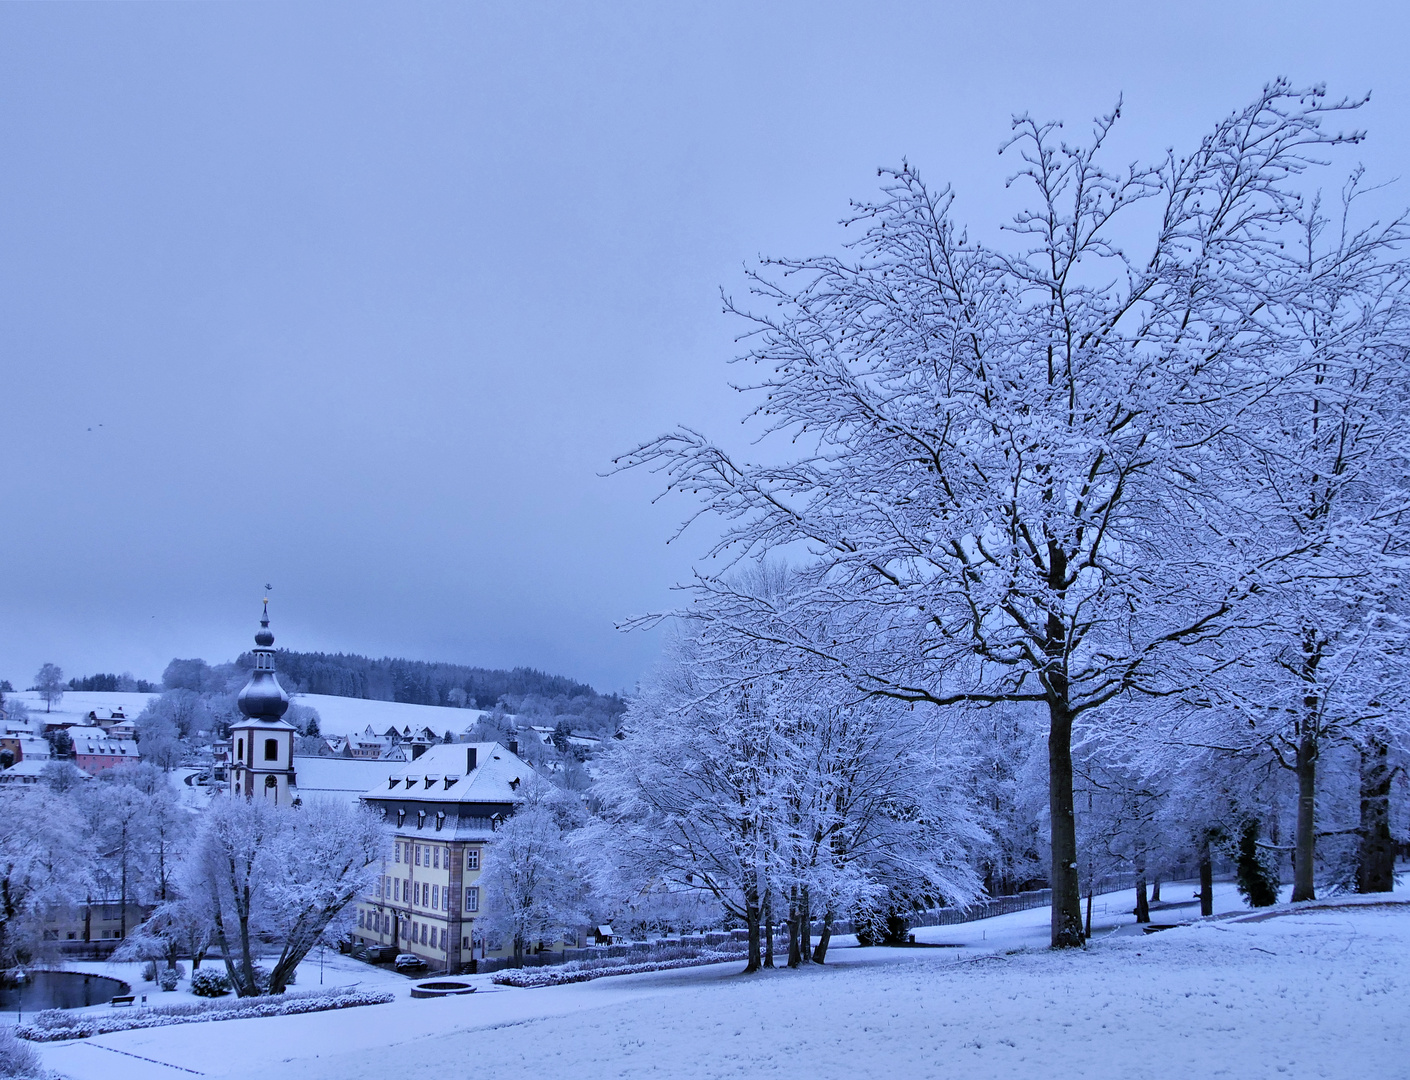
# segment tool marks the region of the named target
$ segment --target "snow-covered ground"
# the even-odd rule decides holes
[[[1239,1078],[1405,1076],[1410,1058],[1410,1025],[1405,1024],[1405,993],[1410,987],[1410,905],[1314,906],[1286,914],[1246,913],[1230,886],[1217,888],[1216,911],[1241,913],[1147,936],[1131,924],[1129,891],[1096,903],[1094,941],[1081,953],[1053,953],[1045,948],[1048,911],[1038,909],[960,926],[920,929],[918,940],[960,948],[862,949],[842,938],[825,967],[740,976],[738,963],[605,979],[564,987],[509,991],[476,977],[481,990],[471,997],[411,1001],[408,983],[382,971],[368,974],[368,984],[400,986],[403,996],[392,1004],[302,1016],[197,1024],[119,1033],[41,1048],[47,1065],[77,1080],[131,1080],[198,1075],[316,1080],[381,1080],[386,1076],[607,1077],[665,1076],[685,1078],[768,1075],[787,1077],[957,1077],[1122,1080],[1148,1074]],[[370,970],[339,957],[339,980]],[[1166,900],[1188,901],[1192,886],[1166,886]],[[1157,919],[1191,918],[1198,907],[1157,911]],[[305,964],[300,989],[317,980]]]
[[[379,735],[389,727],[429,727],[441,735],[448,731],[459,733],[477,722],[483,712],[478,710],[309,694],[299,694],[292,697],[295,702],[316,709],[319,714],[321,733],[325,735],[349,735],[363,732],[369,724]]]

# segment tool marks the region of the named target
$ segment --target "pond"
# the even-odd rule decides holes
[[[107,1003],[115,996],[128,994],[130,990],[128,984],[112,978],[75,972],[47,971],[34,971],[20,984],[0,984],[0,1011],[11,1012],[21,1009],[26,1013],[53,1008],[67,1009]]]

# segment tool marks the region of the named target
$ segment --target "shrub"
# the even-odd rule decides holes
[[[194,972],[191,979],[191,990],[196,995],[210,998],[219,997],[229,993],[231,989],[230,981],[224,973],[214,969],[206,968]]]
[[[365,992],[350,987],[271,998],[237,999],[229,1001],[186,1002],[140,1010],[76,1014],[71,1010],[47,1010],[16,1031],[22,1038],[38,1042],[71,1040],[111,1032],[140,1029],[184,1023],[290,1015],[385,1003],[395,1000],[395,994]]]
[[[0,1025],[0,1077],[9,1078],[26,1078],[43,1076],[43,1072],[38,1055],[34,1048],[16,1038],[14,1027]]]
[[[178,969],[170,967],[163,967],[158,974],[158,980],[160,987],[163,991],[172,991],[176,990],[182,975]]]
[[[640,962],[622,962],[607,966],[579,967],[564,965],[558,968],[518,969],[497,974],[492,978],[495,984],[527,988],[563,985],[588,981],[601,977],[613,975],[634,974],[742,960],[739,954],[707,951],[685,958]]]
[[[148,959],[144,964],[142,970],[142,979],[146,982],[155,982],[157,978],[157,966],[156,961]]]

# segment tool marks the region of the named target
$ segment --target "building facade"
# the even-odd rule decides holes
[[[139,744],[134,740],[112,738],[99,727],[76,726],[66,729],[72,741],[75,764],[88,775],[95,776],[111,769],[139,763],[141,759]]]
[[[359,904],[357,938],[369,946],[389,947],[421,957],[433,971],[459,971],[471,967],[475,958],[506,955],[505,943],[486,940],[475,926],[484,901],[478,881],[487,861],[497,824],[513,813],[519,788],[532,774],[532,767],[497,742],[437,744],[390,771],[386,781],[363,795],[363,802],[381,813],[392,831],[392,849],[370,894]]]

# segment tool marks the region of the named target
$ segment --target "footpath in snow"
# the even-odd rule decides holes
[[[497,988],[480,978],[481,990],[470,997],[413,1001],[305,1016],[200,1024],[120,1033],[40,1048],[47,1065],[76,1080],[204,1076],[355,1080],[400,1076],[591,1077],[856,1077],[1122,1078],[1145,1074],[1255,1078],[1405,1076],[1410,1044],[1404,1004],[1410,985],[1410,905],[1371,904],[1304,908],[1272,917],[1245,911],[1230,886],[1218,887],[1215,908],[1226,916],[1147,936],[1134,930],[1127,892],[1096,901],[1094,941],[1080,953],[1047,950],[1047,908],[962,925],[918,930],[919,942],[954,944],[957,948],[834,948],[825,967],[740,976],[738,963],[604,979],[565,987],[525,990]],[[1193,918],[1195,907],[1157,911],[1157,922]],[[1190,888],[1167,885],[1166,900],[1188,901]]]

